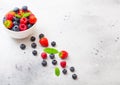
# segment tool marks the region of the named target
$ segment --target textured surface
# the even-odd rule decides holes
[[[120,80],[119,82],[120,76],[120,0],[28,0],[0,0],[0,57],[0,85],[120,85]],[[28,5],[31,10],[35,13],[38,19],[36,32],[32,35],[38,36],[40,33],[44,33],[49,40],[50,41],[56,40],[57,44],[57,48],[60,50],[64,49],[69,51],[68,67],[71,66],[75,66],[77,74],[79,78],[76,81],[71,78],[72,73],[68,72],[67,76],[62,75],[59,77],[54,76],[54,67],[51,63],[51,59],[48,59],[48,65],[45,69],[41,65],[42,60],[39,55],[35,57],[31,53],[33,49],[30,46],[31,42],[29,37],[23,40],[15,40],[10,37],[4,30],[2,24],[2,19],[4,14],[9,10],[16,6],[20,7],[24,5]],[[27,47],[25,51],[20,50],[19,46],[21,43],[25,43]],[[38,44],[37,50],[40,54],[43,48]],[[38,42],[38,38],[37,38],[36,42]]]

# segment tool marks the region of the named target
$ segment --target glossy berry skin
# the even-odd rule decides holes
[[[39,33],[39,39],[43,38],[44,36],[45,35],[41,33],[40,35]]]
[[[62,70],[63,74],[67,74],[67,70],[65,69]]]
[[[31,24],[35,24],[37,20],[38,19],[34,16],[30,16],[29,19],[29,23]]]
[[[20,47],[23,51],[26,47],[26,45],[25,44],[21,44]]]
[[[27,18],[21,18],[20,20],[20,24],[27,24],[28,20]]]
[[[17,7],[16,7],[12,10],[17,13],[18,11],[19,13],[19,8]]]
[[[45,66],[43,67],[47,66],[47,61],[45,60],[43,60],[41,64],[43,65],[41,66]]]
[[[55,65],[57,65],[57,61],[56,60],[52,60],[52,64]]]
[[[56,46],[56,42],[54,41],[52,41],[51,44],[51,46],[55,47]]]
[[[43,52],[41,54],[42,59],[47,59],[47,53]]]
[[[32,43],[31,46],[32,48],[36,48],[37,44],[36,43]]]
[[[50,59],[54,59],[55,57],[55,55],[53,54],[51,54],[49,55]]]
[[[3,24],[5,22],[6,18],[4,16],[3,20]]]
[[[75,71],[75,68],[74,67],[70,67],[70,71],[73,72]]]
[[[16,21],[13,21],[14,26],[15,25],[19,25],[20,24]]]
[[[39,42],[41,45],[41,46],[46,47],[48,47],[49,43],[48,45],[48,39],[44,37],[40,39]]]
[[[72,77],[75,81],[77,79],[77,75],[75,74],[73,74]]]
[[[66,61],[61,61],[60,64],[62,68],[65,68],[66,66]]]
[[[14,31],[19,31],[19,26],[18,25],[14,25],[12,29]]]
[[[13,17],[15,17],[11,14],[7,14],[6,16],[6,20],[13,20]]]
[[[27,6],[23,6],[22,9],[23,11],[27,11],[28,9],[28,7]]]
[[[33,35],[30,39],[32,42],[36,40],[36,39]]]
[[[37,55],[37,51],[35,50],[33,50],[32,53],[35,57]]]
[[[62,59],[66,59],[68,56],[68,52],[63,50],[59,53],[59,57]]]
[[[4,23],[5,27],[9,29],[11,29],[13,26],[13,22],[10,20],[5,20]]]
[[[28,29],[32,27],[34,25],[31,24],[26,25],[28,26]]]
[[[24,24],[20,24],[19,27],[20,31],[22,31],[27,30],[27,26]]]
[[[13,20],[19,23],[20,21],[20,19],[16,17],[13,17]]]

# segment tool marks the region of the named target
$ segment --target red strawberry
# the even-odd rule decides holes
[[[66,66],[66,61],[61,61],[60,64],[62,68],[65,68]]]
[[[39,42],[41,45],[41,46],[46,47],[48,47],[49,43],[48,45],[48,39],[44,37],[40,39]]]
[[[33,15],[32,14],[29,18],[29,23],[31,24],[35,24],[37,20],[37,18]]]
[[[63,50],[59,53],[59,57],[62,59],[66,59],[68,56],[68,52]]]
[[[20,24],[27,24],[27,20],[28,22],[27,18],[21,18],[20,20]]]
[[[15,17],[11,14],[7,14],[6,17],[7,20],[13,20],[13,17]]]
[[[47,58],[47,54],[44,52],[42,52],[41,55],[42,58],[45,59]]]
[[[22,31],[27,30],[27,26],[24,24],[20,24],[19,27],[20,31]]]

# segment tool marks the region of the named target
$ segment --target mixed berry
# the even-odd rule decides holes
[[[37,19],[33,13],[29,10],[28,11],[28,7],[27,6],[23,6],[21,9],[17,7],[16,7],[12,10],[7,13],[3,19],[3,22],[4,26],[10,30],[15,31],[17,32],[26,30],[30,28],[36,23]]]
[[[49,54],[49,59],[53,60],[52,61],[51,64],[55,66],[55,70],[53,71],[55,71],[55,75],[58,76],[60,76],[61,71],[65,76],[68,72],[67,69],[68,66],[66,60],[67,59],[69,54],[68,53],[68,52],[64,50],[59,51],[53,47],[57,46],[56,45],[56,43],[57,42],[53,41],[51,43],[52,48],[47,47],[49,46],[49,42],[47,38],[46,38],[44,34],[40,33],[42,34],[39,34],[39,43],[43,48],[44,46],[43,52],[41,52],[40,56],[42,59],[41,65],[44,67],[48,66],[47,65],[47,58]],[[32,54],[35,56],[37,56],[37,50],[35,50],[35,49],[37,45],[34,41],[36,40],[36,37],[32,36],[31,36],[30,40],[32,43],[31,44],[31,48],[33,48]],[[73,66],[69,68],[69,69],[72,74],[73,72],[72,77],[74,80],[77,79],[77,74],[73,73],[75,72],[75,68]],[[23,44],[21,44],[20,47],[21,49],[25,49],[26,46]],[[56,59],[56,57],[58,57],[59,55],[59,57],[61,60],[59,63]],[[60,68],[56,66],[60,65],[58,66],[60,66],[62,70],[60,70]],[[58,55],[56,55],[57,53]]]

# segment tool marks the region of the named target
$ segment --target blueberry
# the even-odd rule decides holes
[[[50,59],[54,59],[55,57],[55,55],[53,54],[51,54],[49,55]]]
[[[36,39],[33,35],[30,39],[32,42],[36,40]]]
[[[36,43],[32,43],[31,46],[32,48],[36,48],[37,44]]]
[[[62,70],[63,74],[67,74],[67,70],[65,69]]]
[[[73,72],[75,71],[75,68],[74,67],[70,67],[70,71]]]
[[[45,60],[43,60],[41,64],[44,66],[47,66],[47,61]]]
[[[16,17],[13,17],[13,21],[15,21],[19,23],[20,19]]]
[[[32,24],[28,24],[28,28],[31,28],[33,25]]]
[[[73,74],[72,77],[74,80],[77,79],[77,75],[75,74]]]
[[[41,33],[40,35],[39,33],[39,39],[43,38],[44,36],[45,35]]]
[[[14,12],[18,12],[19,10],[18,6],[17,8],[16,6],[13,10]]]
[[[3,20],[3,24],[5,22],[6,18],[4,16]]]
[[[55,61],[54,59],[52,62],[53,65],[56,65],[57,63],[56,59]]]
[[[28,7],[27,6],[23,6],[22,9],[23,11],[27,11],[28,9]]]
[[[16,21],[13,21],[14,26],[15,25],[19,25],[20,24]]]
[[[35,57],[37,55],[37,51],[35,50],[33,50],[32,53]]]
[[[18,25],[14,25],[16,26],[13,26],[12,30],[15,31],[19,31],[19,29]]]
[[[20,47],[23,51],[26,47],[26,45],[25,44],[21,44]]]
[[[56,46],[56,42],[54,41],[52,41],[51,44],[54,48]]]

